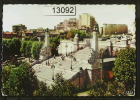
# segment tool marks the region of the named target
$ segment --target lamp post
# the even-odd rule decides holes
[[[83,70],[81,66],[79,69],[79,91],[80,89],[80,72]]]
[[[53,64],[51,67],[53,73],[52,78],[53,81],[54,79],[54,72],[55,66]]]
[[[102,64],[101,71],[101,81],[103,78],[103,66],[104,54],[104,50],[102,50],[101,53]]]
[[[71,68],[70,68],[72,71],[72,45],[71,48]]]
[[[50,52],[49,49],[47,53],[48,53],[48,57]],[[50,65],[49,62],[49,57],[48,60],[48,65]]]
[[[66,46],[66,57],[67,55],[67,46],[68,48],[67,42],[65,48]]]

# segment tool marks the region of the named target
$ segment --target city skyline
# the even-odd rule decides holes
[[[27,28],[28,29],[35,29],[39,27],[54,29],[54,26],[67,19],[72,18],[77,18],[79,21],[79,16],[83,13],[88,13],[92,16],[95,17],[96,20],[99,25],[99,27],[102,27],[104,23],[111,24],[126,24],[128,25],[128,29],[131,30],[132,28],[130,27],[133,21],[134,23],[135,19],[135,5],[73,5],[71,6],[76,6],[76,16],[47,16],[43,15],[43,8],[47,5],[4,5],[3,10],[3,31],[12,31],[12,25],[20,24],[24,24]],[[93,11],[91,10],[88,9],[93,9]],[[58,5],[54,5],[52,6],[56,6]],[[48,4],[47,6],[49,6]],[[10,15],[10,19],[9,17]],[[53,19],[55,20],[52,20]]]

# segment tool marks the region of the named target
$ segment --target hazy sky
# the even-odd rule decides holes
[[[104,24],[102,23],[115,24],[127,24],[130,30],[131,27],[130,26],[135,20],[135,5],[76,5],[76,16],[44,16],[43,11],[44,13],[44,7],[50,5],[4,5],[3,8],[3,31],[12,31],[12,25],[22,24],[26,25],[27,29],[34,29],[40,27],[53,29],[54,27],[55,26],[66,19],[71,18],[78,18],[79,20],[79,15],[81,15],[83,13],[88,13],[93,16],[94,16],[100,27]]]

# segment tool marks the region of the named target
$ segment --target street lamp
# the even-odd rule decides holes
[[[72,71],[72,45],[71,48],[71,68],[70,68]]]
[[[50,51],[46,52],[48,53],[48,57],[50,52]],[[48,60],[48,65],[50,65],[49,62],[49,57]]]
[[[67,55],[67,46],[68,48],[67,42],[65,48],[66,46],[66,57]]]
[[[103,74],[103,66],[104,54],[104,50],[102,50],[101,53],[102,64],[101,71],[101,81],[103,77],[103,76],[102,72]]]
[[[80,72],[83,70],[81,66],[79,69],[79,91],[80,89]]]
[[[54,72],[55,66],[53,64],[51,67],[53,73],[52,78],[53,81],[54,79]]]

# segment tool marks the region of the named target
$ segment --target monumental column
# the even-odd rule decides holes
[[[93,82],[97,79],[99,78],[99,75],[102,81],[102,68],[100,64],[100,59],[98,49],[98,27],[99,26],[95,25],[93,31],[93,36],[91,40],[91,55],[89,56],[91,56],[88,61],[89,64],[91,64],[92,70],[91,74],[92,72],[92,82]]]
[[[44,39],[45,41],[40,53],[40,59],[43,60],[47,59],[51,54],[50,42],[49,35],[49,29],[47,27],[47,30],[45,32],[45,38]]]
[[[98,28],[99,27],[95,26],[94,27],[92,35],[93,33],[93,37],[91,41],[92,45],[91,43],[91,49],[95,50],[93,51],[98,51]]]

